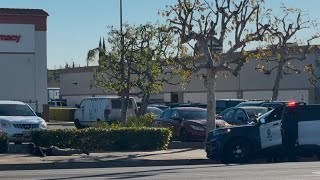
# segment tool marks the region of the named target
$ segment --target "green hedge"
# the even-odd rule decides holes
[[[148,114],[145,114],[141,116],[128,116],[127,118],[127,122],[126,126],[129,127],[152,127],[155,121],[155,115],[147,113]]]
[[[92,151],[117,151],[122,150],[126,151],[135,150],[161,150],[166,149],[169,143],[171,136],[171,130],[164,128],[119,128],[113,129],[91,128],[85,129],[61,129],[53,130],[33,131],[32,136],[33,142],[37,145],[44,147],[48,146],[53,145],[57,146],[61,148],[73,148],[86,149]]]
[[[64,121],[68,121],[73,122],[74,120],[74,114],[76,110],[76,108],[60,108],[50,107],[49,110],[49,120]]]
[[[8,151],[9,141],[7,135],[1,132],[0,133],[0,153],[6,153]]]

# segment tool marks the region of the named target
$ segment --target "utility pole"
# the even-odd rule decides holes
[[[120,0],[120,25],[121,43],[121,56],[120,61],[121,75],[121,79],[124,84],[125,81],[125,72],[124,55],[124,41],[123,30],[122,13],[122,0]],[[124,86],[123,87],[122,85],[120,94],[121,96],[121,119],[123,127],[125,124],[126,126],[126,103],[125,105],[126,99],[126,92]]]

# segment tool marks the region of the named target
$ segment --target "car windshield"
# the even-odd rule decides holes
[[[1,104],[0,107],[0,116],[35,116],[34,112],[29,108],[30,107],[26,105],[12,104]]]
[[[207,115],[207,111],[205,110],[181,110],[182,117],[187,120],[202,120],[206,119]]]
[[[161,109],[155,108],[149,108],[145,111],[148,113],[151,113],[155,115],[157,116],[155,117],[159,117],[160,115],[163,111]]]
[[[250,117],[258,117],[268,112],[268,108],[261,108],[257,109],[245,109],[245,110],[249,116]]]

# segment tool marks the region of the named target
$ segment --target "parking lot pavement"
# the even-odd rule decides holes
[[[139,180],[143,179],[150,180],[157,180],[162,179],[166,180],[170,179],[174,180],[195,179],[220,179],[253,180],[257,179],[262,180],[278,179],[285,180],[295,180],[308,179],[316,180],[320,179],[319,162],[299,162],[295,163],[260,164],[235,165],[237,164],[230,165],[218,164],[194,165],[172,166],[133,167],[97,168],[75,169],[65,169],[43,170],[13,171],[15,170],[1,171],[0,178],[7,179],[31,179],[29,180],[38,179],[57,180],[72,179],[124,179]]]

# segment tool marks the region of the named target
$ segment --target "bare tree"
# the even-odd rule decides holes
[[[320,75],[319,69],[320,65],[320,61],[319,59],[317,60],[313,63],[309,64],[305,66],[304,71],[309,73],[310,75],[309,79],[308,79],[311,84],[315,87],[319,87]]]
[[[261,65],[260,63],[256,69],[266,74],[270,74],[274,71],[276,71],[276,78],[274,82],[273,92],[272,96],[272,100],[276,100],[278,99],[280,83],[284,75],[300,74],[304,67],[298,67],[294,65],[294,61],[304,61],[307,57],[307,55],[315,50],[314,46],[311,46],[310,43],[312,40],[318,38],[318,35],[314,35],[309,38],[305,40],[297,39],[297,34],[301,31],[317,26],[317,24],[314,20],[306,19],[306,15],[302,15],[302,11],[300,9],[288,8],[283,5],[281,8],[283,15],[269,15],[269,21],[271,25],[267,29],[266,38],[269,44],[267,49],[262,52],[261,60],[267,63],[267,65]],[[302,44],[304,46],[298,46]]]
[[[260,17],[263,0],[244,0],[240,1],[228,0],[215,0],[211,1],[203,0],[178,0],[176,5],[170,6],[161,14],[168,18],[169,25],[167,29],[173,31],[179,36],[180,42],[180,57],[175,59],[182,67],[190,72],[196,73],[202,70],[206,70],[207,104],[208,108],[207,115],[207,122],[206,126],[207,133],[215,128],[216,100],[215,94],[216,78],[218,72],[223,71],[229,72],[236,77],[238,72],[247,60],[245,51],[245,47],[252,42],[263,40],[263,35],[267,25],[263,26],[259,24]],[[212,47],[224,47],[224,53],[217,51]],[[195,50],[194,44],[198,44]],[[187,55],[189,61],[185,61]],[[200,61],[204,59],[204,63]]]

